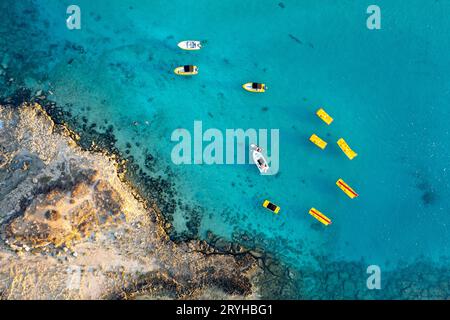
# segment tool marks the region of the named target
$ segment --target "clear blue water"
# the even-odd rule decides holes
[[[26,29],[15,46],[24,46],[31,37],[30,54],[19,73],[27,87],[53,91],[52,99],[79,117],[86,116],[90,123],[113,125],[119,150],[127,150],[142,166],[145,148],[157,159],[157,168],[151,175],[165,175],[171,170],[180,201],[203,208],[199,236],[205,237],[207,230],[230,239],[236,230],[261,235],[266,239],[262,245],[296,269],[318,266],[317,257],[326,257],[329,262],[357,262],[364,266],[375,264],[390,271],[418,260],[437,266],[449,256],[450,194],[449,182],[450,156],[449,146],[450,50],[450,3],[446,1],[376,1],[382,11],[382,30],[371,31],[366,28],[366,8],[373,2],[320,0],[283,1],[284,9],[275,1],[181,1],[79,1],[82,13],[82,30],[70,31],[65,27],[67,1],[31,1],[17,5],[22,13],[27,4],[37,12],[36,29],[40,31],[33,38]],[[253,165],[174,165],[169,157],[174,144],[169,137],[176,128],[193,129],[194,120],[202,120],[204,128],[263,128],[280,130],[280,172],[274,176],[260,176]],[[207,40],[205,48],[198,52],[185,52],[177,49],[177,42],[186,39]],[[172,68],[184,64],[197,64],[201,73],[192,79],[176,77]],[[270,88],[264,95],[253,95],[241,90],[241,84],[253,80],[267,83]],[[342,136],[360,154],[351,162],[345,157],[335,143]],[[357,199],[350,200],[334,184],[340,176],[361,194]],[[311,206],[321,210],[333,220],[332,226],[324,227],[307,214]],[[185,231],[187,214],[178,206],[174,222],[176,231]],[[260,206],[268,198],[282,207],[281,215],[275,217]],[[328,127],[313,114],[323,106],[336,120]],[[307,140],[313,132],[330,143],[324,152]],[[14,49],[12,44],[3,54],[13,56]]]

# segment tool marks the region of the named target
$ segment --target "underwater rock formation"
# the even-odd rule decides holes
[[[196,240],[175,243],[168,237],[156,208],[150,208],[135,196],[132,189],[119,178],[118,170],[119,166],[115,159],[99,152],[95,153],[82,150],[76,143],[77,135],[60,125],[56,125],[39,104],[25,103],[19,106],[0,104],[0,296],[4,299],[90,299],[133,298],[170,299],[212,297],[220,299],[238,298],[258,298],[258,293],[254,283],[261,271],[255,257],[241,250],[238,254],[230,254],[212,247],[205,242]]]

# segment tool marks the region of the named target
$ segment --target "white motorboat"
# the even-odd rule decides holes
[[[254,162],[258,168],[261,174],[262,173],[267,173],[268,169],[269,171],[269,166],[267,161],[262,153],[262,149],[258,146],[254,144],[251,144],[252,156]]]

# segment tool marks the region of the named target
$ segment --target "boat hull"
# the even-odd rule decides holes
[[[242,85],[243,89],[249,92],[258,93],[263,93],[266,91],[266,87],[263,83],[263,87],[260,89],[256,89],[252,87],[252,83],[244,83],[246,84]]]
[[[263,203],[263,207],[264,207],[269,210],[276,214],[278,214],[279,213],[281,208],[278,206],[272,203],[268,200],[265,200]],[[273,206],[273,208],[270,207]]]
[[[251,143],[252,157],[255,164],[258,168],[261,174],[264,174],[268,172],[269,168],[268,162],[267,161],[261,152],[257,150],[260,150],[257,145]],[[258,160],[260,160],[263,165],[264,166],[260,166]]]
[[[181,76],[190,76],[197,75],[198,73],[198,67],[196,66],[194,66],[194,71],[192,72],[186,72],[185,73],[183,65],[174,69],[174,73]]]
[[[192,51],[196,51],[201,49],[201,43],[200,41],[188,40],[186,41],[180,41],[182,42],[178,43],[178,47],[183,50]]]
[[[258,168],[260,172],[261,173],[263,174],[268,172],[269,167],[267,162],[263,155],[259,152],[255,151],[254,150],[252,156],[254,162]],[[262,166],[258,165],[258,161],[262,161],[265,165],[266,166]]]

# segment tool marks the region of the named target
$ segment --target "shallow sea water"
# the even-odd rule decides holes
[[[26,1],[20,4],[10,1],[9,12],[30,21],[14,37],[20,40],[1,50],[11,66],[20,65],[18,76],[28,88],[52,90],[52,99],[79,119],[102,130],[112,125],[119,149],[130,154],[145,171],[145,155],[152,154],[151,176],[169,175],[177,190],[177,206],[173,223],[177,232],[184,232],[192,211],[182,210],[185,204],[196,208],[199,221],[198,236],[205,237],[208,230],[230,239],[237,230],[263,238],[261,245],[295,269],[312,268],[321,273],[332,273],[334,263],[358,263],[361,279],[357,291],[365,286],[367,266],[373,264],[391,272],[417,261],[436,267],[446,262],[449,255],[450,193],[449,189],[450,145],[448,123],[450,90],[449,27],[450,1],[376,1],[382,11],[382,30],[372,31],[366,28],[366,7],[372,3],[361,1],[283,1],[283,7],[276,1],[94,1],[78,0],[82,15],[82,29],[70,31],[65,26],[67,1]],[[254,165],[173,165],[170,155],[175,143],[170,141],[171,132],[180,127],[192,131],[195,120],[201,120],[204,128],[280,129],[280,170],[276,176],[260,176]],[[171,70],[184,63],[200,66],[200,75],[190,78],[176,77]],[[207,43],[200,52],[185,52],[177,49],[177,41],[196,38]],[[268,83],[269,90],[263,95],[252,95],[242,90],[241,85],[249,80]],[[350,162],[335,144],[341,136],[358,152],[358,157]],[[313,206],[332,218],[333,225],[324,228],[307,213]],[[335,185],[337,178],[344,178],[361,196],[350,200]],[[283,208],[277,217],[260,206],[264,199],[269,199]],[[336,119],[329,127],[314,115],[321,106]],[[314,132],[329,143],[325,151],[318,149],[307,140]],[[317,283],[307,284],[313,292]]]

